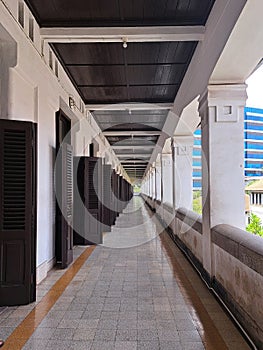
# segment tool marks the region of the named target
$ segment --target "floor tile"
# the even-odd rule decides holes
[[[126,341],[119,341],[115,342],[115,350],[137,350],[137,342],[128,341],[124,342]]]
[[[149,219],[149,212],[139,197],[133,199],[118,218],[110,233],[104,234],[106,246],[97,246],[43,320],[25,345],[23,350],[164,350],[205,350],[197,323],[190,314],[197,311],[190,308],[188,303],[190,296],[183,294],[183,281],[177,279],[172,263],[178,264],[189,281],[203,306],[203,310],[207,311],[215,330],[220,329],[220,333],[231,350],[248,350],[249,348],[227,315],[203,284],[191,266],[166,234],[157,234],[160,225],[153,217]],[[0,338],[6,339],[36,305],[0,309]],[[38,301],[49,291],[52,286],[66,271],[54,270],[38,287]],[[168,254],[163,241],[165,235],[173,251],[173,258]],[[79,256],[85,248],[74,247],[74,255]]]

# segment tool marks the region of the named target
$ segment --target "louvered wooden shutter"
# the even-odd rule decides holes
[[[94,157],[88,157],[85,161],[85,204],[87,209],[85,217],[85,227],[86,237],[91,243],[98,244],[102,243],[102,212],[101,203],[99,199],[101,197],[102,171],[102,163],[101,159]]]
[[[87,245],[91,243],[85,238],[85,225],[84,221],[85,215],[85,202],[84,189],[85,171],[84,173],[85,167],[85,157],[73,157],[73,183],[74,187],[73,194],[74,192],[73,224],[74,229],[73,236],[73,241],[74,245]]]
[[[114,185],[115,177],[115,172],[113,169],[111,172],[111,198],[112,206],[111,204],[112,211],[112,215],[111,222],[112,226],[115,222],[117,214],[116,204],[115,189],[114,191],[115,183]]]
[[[68,266],[73,260],[73,228],[72,230],[73,222],[73,150],[72,146],[64,142],[62,145],[62,203],[62,233],[62,267]]]
[[[112,205],[111,200],[111,166],[109,165],[103,165],[103,217],[104,231],[106,232],[110,232],[112,223],[112,218],[111,220],[112,215],[111,206]]]
[[[97,160],[95,160],[89,159],[88,184],[89,192],[87,200],[88,208],[88,209],[93,210],[98,210],[99,208],[99,202],[97,192],[98,194],[98,171]]]
[[[26,304],[35,300],[36,244],[36,132],[36,125],[29,122],[25,122],[5,120],[0,120],[0,262],[0,305],[13,305]]]
[[[3,133],[3,230],[25,230],[26,226],[26,177],[27,173],[26,164],[27,151],[26,142],[26,130],[10,130],[6,129]]]

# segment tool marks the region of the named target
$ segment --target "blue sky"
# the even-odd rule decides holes
[[[259,108],[263,109],[263,63],[247,80],[246,82],[248,86],[247,91],[248,95],[248,99],[246,105],[246,106],[251,107]]]

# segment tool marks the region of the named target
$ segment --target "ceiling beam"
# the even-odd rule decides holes
[[[89,111],[133,111],[140,110],[138,111],[149,110],[168,110],[172,109],[174,105],[170,103],[158,103],[154,104],[148,103],[120,103],[116,104],[91,104],[86,105],[86,109]]]
[[[117,154],[115,155],[119,158],[124,158],[122,157],[128,158],[137,157],[150,158],[151,154],[152,153],[147,154],[143,153],[142,154],[138,153],[126,154],[122,153],[124,154]]]
[[[155,144],[151,144],[137,145],[129,144],[131,145],[112,145],[111,148],[116,150],[135,149],[140,149],[151,148],[151,149],[155,148]]]
[[[81,27],[73,28],[75,27],[65,27],[41,28],[40,31],[41,39],[50,43],[82,43],[111,42],[144,42],[190,41],[202,41],[204,38],[205,30],[205,26],[144,26],[142,27],[99,27],[95,28]]]
[[[103,135],[107,137],[108,136],[117,136],[115,137],[122,136],[157,136],[161,135],[162,132],[160,131],[144,131],[128,130],[124,130],[120,131],[116,130],[117,131],[103,131]]]
[[[146,167],[146,165],[142,165],[134,164],[135,165],[130,165],[126,166],[128,165],[123,166],[125,170],[126,169],[132,169],[136,168],[141,169],[145,169]]]
[[[144,163],[146,166],[148,163],[148,161],[142,160],[124,160],[120,163],[127,165],[140,163]]]
[[[145,173],[145,168],[144,170],[140,170],[136,169],[134,170],[126,170],[126,171],[128,175],[133,174],[138,174],[136,175],[143,174]]]

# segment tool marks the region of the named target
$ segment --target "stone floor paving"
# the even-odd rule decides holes
[[[133,350],[193,350],[214,349],[207,347],[205,330],[200,325],[193,316],[195,311],[191,308],[180,283],[175,277],[174,272],[159,235],[160,225],[151,218],[147,209],[139,197],[135,197],[118,219],[111,233],[107,233],[104,237],[106,246],[98,246],[84,264],[25,345],[23,350]],[[213,304],[213,312],[217,317],[211,316],[211,322],[221,336],[226,325],[233,336],[223,341],[226,349],[250,349],[227,315],[199,278],[195,271],[174,244],[170,241],[182,270],[194,286],[196,292],[202,303],[204,310]],[[8,308],[5,319],[1,317],[0,326],[0,337],[6,338],[35,305],[31,305],[26,307]],[[39,285],[38,290],[44,294],[61,274],[51,274],[44,282]],[[125,241],[122,236],[122,231],[125,236]]]

